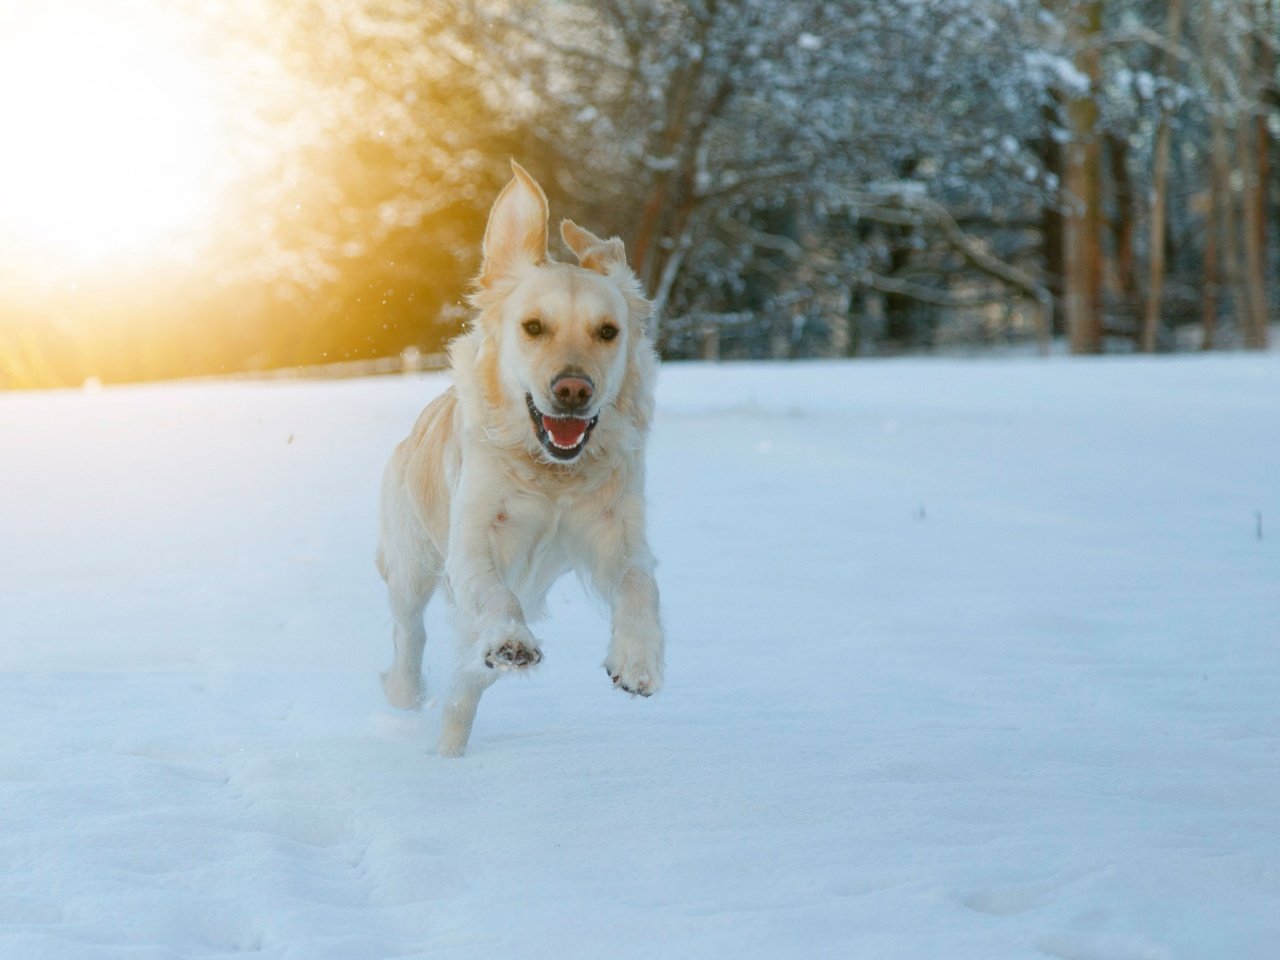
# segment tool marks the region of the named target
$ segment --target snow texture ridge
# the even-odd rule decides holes
[[[447,762],[431,753],[439,710],[404,715],[383,704],[376,676],[390,657],[390,621],[373,563],[378,478],[389,451],[446,379],[432,376],[326,383],[147,386],[90,393],[0,394],[0,625],[0,957],[11,958],[597,958],[1272,958],[1280,936],[1280,356],[1085,361],[914,361],[665,367],[650,460],[651,525],[669,634],[668,687],[648,702],[617,696],[600,669],[608,621],[571,579],[557,587],[539,632],[547,657],[531,679],[502,682],[485,698],[467,759]],[[453,642],[444,610],[428,612],[428,698],[442,690]]]

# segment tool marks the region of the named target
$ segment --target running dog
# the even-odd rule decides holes
[[[476,312],[468,330],[449,347],[454,386],[428,405],[388,463],[382,489],[378,568],[387,584],[393,620],[394,661],[382,680],[387,700],[397,708],[416,709],[422,704],[423,609],[442,582],[455,608],[462,642],[459,661],[444,703],[438,750],[444,757],[464,754],[482,693],[503,673],[527,671],[542,659],[542,650],[527,624],[542,613],[547,592],[559,577],[573,569],[612,607],[612,634],[604,666],[615,688],[648,698],[662,685],[664,640],[652,555],[645,536],[644,446],[653,414],[657,356],[645,330],[651,308],[617,238],[604,240],[566,219],[560,234],[578,263],[555,262],[547,255],[549,206],[542,188],[514,161],[513,177],[494,202],[483,239],[483,267],[469,299]]]

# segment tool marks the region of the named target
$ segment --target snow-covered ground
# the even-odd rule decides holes
[[[1115,958],[1275,958],[1280,942],[1280,355],[1143,360],[906,361],[664,368],[650,463],[651,524],[669,634],[668,687],[647,702],[613,692],[602,669],[607,621],[573,581],[561,584],[539,629],[547,658],[531,679],[504,680],[484,698],[468,758],[447,762],[431,753],[439,711],[403,715],[384,706],[375,676],[389,659],[389,620],[372,562],[378,477],[389,450],[446,380],[435,376],[324,383],[176,385],[0,398],[0,957],[17,960],[250,956],[312,960],[379,958]],[[445,612],[432,606],[430,660],[437,692],[452,648]]]

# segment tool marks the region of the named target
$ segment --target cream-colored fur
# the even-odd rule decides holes
[[[604,665],[615,687],[647,697],[661,687],[664,643],[644,513],[644,445],[652,414],[656,356],[644,329],[650,308],[616,238],[604,241],[566,219],[561,235],[580,263],[556,263],[547,256],[548,207],[542,189],[514,162],[514,176],[495,201],[484,238],[484,265],[471,300],[477,311],[473,325],[450,348],[455,384],[423,411],[409,437],[396,448],[383,483],[378,567],[387,583],[393,618],[394,660],[383,678],[386,697],[396,707],[415,709],[422,703],[423,610],[438,585],[445,584],[457,614],[462,642],[459,662],[444,703],[439,752],[458,757],[466,748],[480,695],[503,672],[529,669],[543,656],[527,623],[541,613],[548,588],[563,574],[574,569],[612,608],[612,637]],[[538,434],[534,415],[557,407],[551,385],[567,371],[594,384],[594,394],[581,418],[597,417],[577,457],[568,462]]]

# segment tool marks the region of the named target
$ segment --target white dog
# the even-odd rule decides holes
[[[647,698],[661,687],[664,639],[644,515],[644,445],[652,414],[657,357],[644,329],[651,309],[616,237],[605,241],[565,219],[560,233],[580,264],[558,263],[547,257],[548,207],[544,192],[528,173],[513,162],[514,177],[495,200],[483,240],[483,267],[470,301],[478,312],[469,330],[449,349],[456,383],[422,412],[410,436],[397,447],[385,472],[377,565],[389,588],[395,659],[382,681],[393,706],[412,710],[422,703],[423,610],[443,578],[455,608],[464,645],[445,704],[438,752],[448,757],[464,754],[480,697],[502,672],[529,669],[543,656],[527,622],[542,612],[547,591],[562,574],[575,569],[612,607],[612,637],[604,665],[615,687]]]

